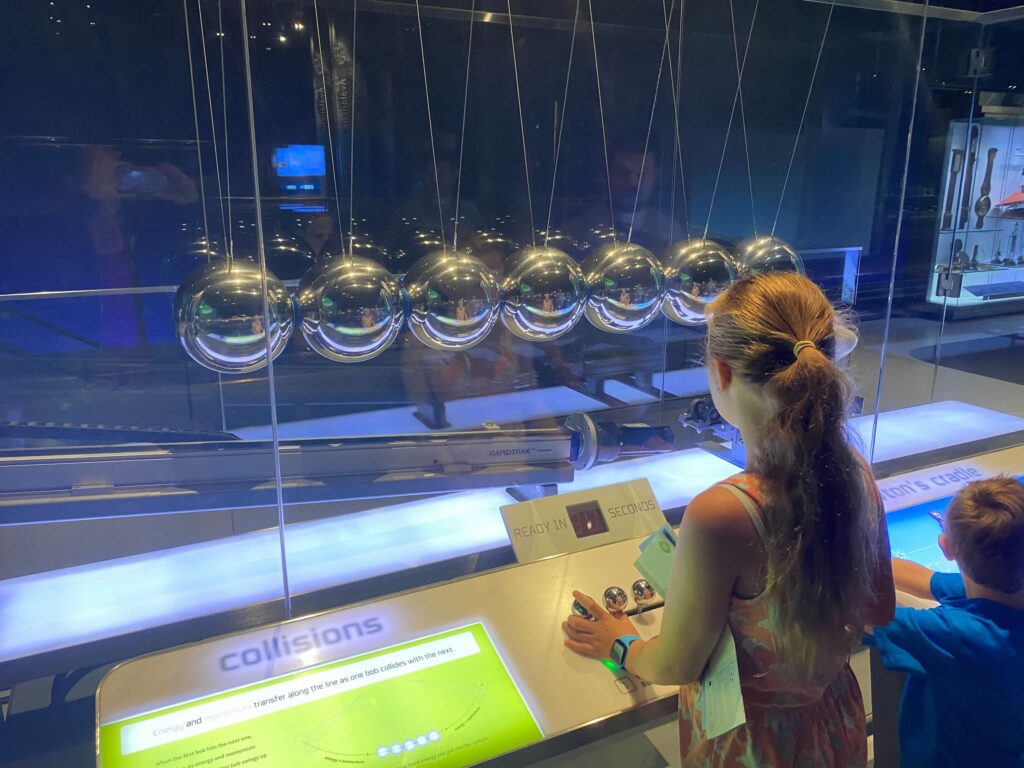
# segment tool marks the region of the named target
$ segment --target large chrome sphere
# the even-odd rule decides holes
[[[663,313],[673,321],[685,325],[702,325],[705,321],[705,312],[708,304],[737,279],[738,271],[732,256],[726,248],[716,242],[701,238],[693,238],[671,245],[663,258],[666,286],[666,294],[662,306]]]
[[[506,264],[506,275],[502,284],[503,299],[501,319],[506,328],[516,336],[529,341],[546,341],[558,338],[571,330],[580,320],[586,305],[586,285],[582,269],[570,256],[555,248],[538,245],[517,250]]]
[[[740,272],[745,275],[752,275],[783,271],[793,271],[804,274],[804,266],[801,258],[792,246],[781,239],[769,236],[756,236],[739,244],[737,259]]]
[[[266,235],[264,246],[267,269],[283,280],[293,280],[301,278],[313,264],[315,259],[313,251],[307,244],[295,237],[277,232]]]
[[[363,258],[340,258],[320,262],[300,280],[297,296],[301,317],[301,330],[306,341],[313,350],[328,359],[338,362],[359,362],[376,357],[389,347],[400,332],[404,319],[404,306],[401,288],[397,280],[380,264]]]
[[[589,291],[586,310],[587,317],[593,325],[602,330],[613,333],[625,333],[645,327],[658,315],[664,293],[664,276],[658,261],[650,251],[636,244],[619,243],[600,246],[582,264]]]
[[[265,328],[262,286],[259,267],[251,262],[236,260],[230,265],[222,261],[203,266],[190,275],[179,287],[174,302],[177,335],[186,352],[199,364],[211,370],[229,374],[248,373],[267,365],[267,336],[274,359],[283,350],[293,330],[294,320],[293,300],[281,281],[267,272],[267,292],[269,327]]]
[[[409,326],[415,337],[431,348],[444,351],[466,350],[484,339],[497,320],[499,308],[499,290],[495,278],[483,263],[470,254],[448,250],[440,250],[427,255],[416,262],[405,276],[404,285],[409,299]]]

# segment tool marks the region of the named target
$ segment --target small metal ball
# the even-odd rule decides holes
[[[388,348],[400,332],[404,319],[404,306],[402,290],[397,280],[381,264],[362,258],[338,258],[333,260],[319,263],[304,276],[300,283],[297,295],[301,316],[301,330],[306,341],[312,349],[327,359],[339,362],[358,362],[374,358]]]
[[[781,239],[769,236],[756,236],[741,243],[738,248],[737,261],[743,275],[754,275],[785,271],[797,272],[804,275],[805,269],[801,257],[791,245]]]
[[[565,335],[577,324],[585,311],[587,291],[583,271],[570,256],[553,247],[534,246],[518,250],[506,264],[506,276],[502,284],[504,302],[501,311],[501,321],[511,333],[528,341],[548,341]]]
[[[574,600],[571,609],[572,614],[593,622],[596,618],[587,610],[579,600]]]
[[[582,264],[589,291],[586,312],[588,318],[595,327],[611,333],[625,333],[643,328],[658,315],[664,294],[664,276],[658,261],[647,249],[635,244],[620,243],[601,245]]]
[[[499,310],[499,288],[493,275],[482,262],[467,253],[441,249],[430,254],[416,262],[405,276],[404,285],[409,299],[409,326],[414,336],[429,347],[442,351],[456,351],[469,349],[484,339],[497,321]]]
[[[237,374],[255,371],[267,364],[267,336],[272,357],[276,358],[286,345],[294,327],[294,306],[292,298],[280,280],[268,272],[266,284],[269,320],[269,327],[265,329],[262,282],[259,267],[251,262],[237,260],[232,263],[214,262],[194,271],[178,288],[174,302],[177,335],[182,346],[192,359],[208,369],[227,374]]]
[[[648,581],[644,579],[637,579],[632,586],[632,593],[637,606],[641,608],[653,603],[657,600],[657,595],[655,591]]]
[[[738,270],[732,256],[725,247],[714,241],[701,238],[692,238],[671,245],[663,258],[666,286],[666,294],[662,306],[663,313],[673,321],[680,324],[694,326],[706,323],[705,313],[708,305],[738,278]]]
[[[625,590],[617,586],[613,586],[606,589],[603,594],[606,609],[612,613],[623,613],[627,609],[628,603],[628,599]]]

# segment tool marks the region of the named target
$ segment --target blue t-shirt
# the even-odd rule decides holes
[[[931,579],[931,591],[941,605],[932,609],[897,608],[893,623],[876,629],[866,640],[877,647],[887,668],[908,673],[900,709],[901,765],[905,768],[984,766],[988,768],[1024,768],[1024,612],[989,600],[967,598],[961,575],[935,573]]]

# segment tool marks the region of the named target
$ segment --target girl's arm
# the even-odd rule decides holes
[[[698,680],[725,627],[731,599],[742,566],[750,561],[752,525],[738,500],[725,488],[713,487],[695,498],[688,506],[679,529],[678,542],[659,636],[630,649],[627,659],[627,670],[652,683],[682,684]]]
[[[648,641],[634,641],[625,660],[628,671],[650,682],[665,684],[683,684],[699,678],[725,626],[734,586],[743,566],[751,561],[752,547],[758,546],[753,526],[739,501],[726,489],[714,487],[699,495],[688,505],[680,527],[660,635]],[[567,647],[594,658],[609,658],[612,644],[617,637],[634,632],[627,619],[613,617],[586,595],[573,593],[598,620],[592,622],[573,616],[563,623]]]

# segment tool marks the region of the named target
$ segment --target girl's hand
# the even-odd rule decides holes
[[[573,595],[587,610],[596,619],[592,621],[572,614],[561,625],[566,636],[565,646],[585,656],[597,659],[606,659],[610,657],[613,642],[621,636],[639,634],[631,621],[625,614],[611,614],[590,597],[578,591],[574,591]]]

